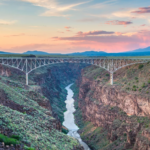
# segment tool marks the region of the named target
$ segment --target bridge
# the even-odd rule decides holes
[[[124,59],[120,58],[112,58],[114,59],[100,57],[98,58],[35,58],[17,57],[11,58],[13,57],[1,57],[0,60],[0,64],[14,68],[19,70],[25,73],[26,75],[26,85],[28,85],[28,75],[34,70],[41,67],[52,64],[63,63],[84,63],[94,65],[102,68],[106,70],[110,73],[110,84],[113,85],[113,73],[122,68],[128,66],[135,64],[146,63],[150,61],[150,59],[138,58],[140,59],[133,58],[127,59],[129,58]]]

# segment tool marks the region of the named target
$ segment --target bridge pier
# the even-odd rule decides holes
[[[110,73],[110,84],[113,85],[113,73]]]
[[[26,85],[28,85],[28,73],[26,73]]]

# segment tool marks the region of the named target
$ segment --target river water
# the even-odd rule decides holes
[[[77,132],[79,128],[78,127],[75,123],[74,114],[73,114],[75,111],[74,105],[74,101],[73,97],[74,93],[73,92],[70,88],[73,84],[68,85],[65,89],[66,89],[68,94],[65,102],[66,104],[67,111],[64,114],[64,120],[63,124],[67,129],[68,127],[69,131],[68,136],[75,137],[73,138],[77,139],[84,148],[84,150],[90,150],[90,149],[87,144],[83,142],[80,136]]]

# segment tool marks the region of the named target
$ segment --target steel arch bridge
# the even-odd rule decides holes
[[[28,75],[34,70],[43,66],[60,63],[84,63],[94,65],[102,68],[106,70],[110,73],[110,84],[113,85],[113,73],[118,70],[122,68],[130,65],[143,63],[147,63],[150,59],[137,59],[133,58],[129,59],[113,58],[114,59],[100,57],[98,58],[30,58],[16,57],[12,58],[8,57],[0,57],[0,64],[14,68],[19,70],[25,73],[26,75],[26,85],[28,85]]]

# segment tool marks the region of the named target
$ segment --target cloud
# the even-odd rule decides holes
[[[119,0],[108,0],[106,1],[105,1],[101,3],[96,4],[91,6],[91,8],[95,8],[93,9],[97,8],[97,9],[106,7],[111,4],[116,2],[117,1]]]
[[[17,34],[5,36],[6,37],[16,37],[21,36],[25,36],[25,34],[23,33],[19,34]]]
[[[143,47],[147,47],[150,46],[150,40],[149,42],[150,36],[150,30],[142,30],[138,32],[127,32],[125,33],[117,32],[111,35],[106,35],[108,34],[101,36],[94,35],[88,36],[79,36],[61,37],[53,37],[52,39],[56,41],[63,41],[70,42],[70,44],[66,43],[69,45],[71,45],[70,47],[74,46],[83,47],[91,47],[89,48],[94,49],[99,50],[97,49],[103,50],[109,52],[114,52],[112,51],[118,52],[130,50],[139,48]]]
[[[87,3],[92,2],[90,1],[86,1],[78,3],[63,5],[59,4],[56,0],[23,0],[21,1],[29,2],[36,6],[42,7],[47,9],[48,10],[40,15],[43,16],[55,16],[60,17],[58,16],[65,17],[71,16],[68,14],[66,14],[62,13],[70,10],[75,10],[74,7]]]
[[[150,6],[148,7],[142,7],[138,9],[140,10],[132,11],[131,13],[141,14],[150,13]]]
[[[70,30],[65,30],[68,32],[73,32]]]
[[[66,26],[63,28],[68,29],[73,28],[69,26]]]
[[[106,24],[113,25],[124,25],[124,26],[132,24],[132,22],[130,21],[123,21],[114,20],[110,21],[107,21]]]
[[[98,35],[110,34],[114,34],[114,32],[102,31],[93,31],[83,32],[81,31],[77,33],[77,36],[85,36]]]
[[[83,22],[88,22],[99,21],[101,19],[97,18],[84,18],[76,21]]]
[[[0,25],[12,25],[16,23],[17,21],[16,20],[10,21],[4,20],[0,20]]]
[[[137,40],[137,37],[131,36],[133,37],[125,36],[121,36],[123,35],[117,36],[114,35],[110,36],[106,35],[108,36],[97,36],[93,35],[95,36],[87,36],[81,37],[83,36],[73,37],[53,37],[53,39],[58,40],[74,41],[89,41],[87,42],[91,41],[101,43],[106,43],[104,44],[108,43],[112,43],[127,42],[132,42],[130,41],[134,42],[134,41],[138,42],[141,40]]]
[[[141,26],[146,26],[146,24],[142,24]]]
[[[36,36],[38,35],[33,35],[22,33],[18,34],[15,34],[3,36],[6,37],[15,37],[28,36]]]

